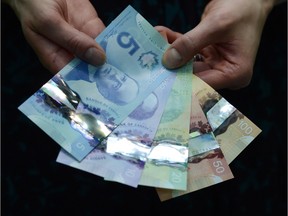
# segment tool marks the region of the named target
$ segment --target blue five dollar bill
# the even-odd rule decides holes
[[[79,161],[80,161],[97,146],[150,94],[167,78],[175,73],[164,68],[161,63],[162,56],[168,45],[162,37],[141,15],[130,6],[128,6],[96,39],[106,52],[107,60],[103,66],[97,67],[90,65],[76,57],[22,104],[18,108],[24,114],[44,131],[66,151]]]

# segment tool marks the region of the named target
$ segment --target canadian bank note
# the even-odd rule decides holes
[[[233,175],[223,154],[218,143],[214,137],[213,133],[209,133],[194,137],[189,140],[189,151],[187,184],[187,188],[185,191],[181,190],[171,190],[160,188],[155,188],[161,201],[165,201],[183,195],[187,194],[200,189],[220,183],[233,178]],[[202,145],[204,144],[207,149],[208,145],[210,150],[203,151],[196,149],[199,147],[203,150]],[[199,152],[196,154],[192,151]]]
[[[229,165],[256,137],[261,133],[261,129],[236,108],[232,105],[216,91],[206,83],[195,75],[193,75],[193,86],[195,94],[198,99],[199,103],[205,114],[212,128],[217,141],[220,145],[223,152]]]
[[[190,137],[189,144],[188,183],[186,191],[176,190],[169,190],[161,188],[155,188],[161,201],[164,201],[213,185],[233,178],[233,175],[228,165],[261,133],[260,129],[237,109],[233,106],[211,87],[195,75],[193,75],[192,82],[193,102],[194,109],[191,110]],[[206,122],[198,106],[194,104],[198,102],[207,119]],[[206,130],[200,132],[202,127]]]
[[[114,181],[131,186],[137,187],[145,164],[147,155],[150,151],[154,136],[156,132],[165,106],[176,75],[176,72],[175,75],[168,78],[147,97],[143,101],[107,138],[103,143],[98,146],[91,152],[80,162],[74,159],[62,149],[59,153],[56,161],[63,164],[103,177],[107,180]]]
[[[137,187],[139,182],[149,153],[161,118],[173,85],[176,76],[176,72],[173,77],[171,76],[165,81],[151,94],[130,114],[128,118],[123,121],[106,139],[106,147],[105,152],[115,157],[110,157],[110,165],[105,167],[106,171],[107,171],[104,177],[105,180],[114,181],[132,186]],[[150,113],[145,112],[141,106],[146,106]],[[125,166],[125,172],[120,172],[124,168],[118,169],[119,166]]]
[[[106,52],[107,60],[103,66],[95,67],[77,58],[74,59],[45,84],[34,94],[18,107],[21,111],[53,139],[68,153],[80,161],[106,137],[150,94],[167,78],[174,73],[162,67],[161,60],[163,53],[167,47],[167,43],[157,31],[136,11],[129,5],[96,39]]]
[[[194,91],[192,91],[193,96],[192,98],[191,111],[190,122],[189,147],[189,151],[187,177],[187,188],[185,191],[181,190],[171,190],[160,188],[155,188],[161,201],[165,201],[183,195],[187,194],[200,189],[220,183],[233,178],[232,172],[226,160],[218,142],[216,140],[211,127],[204,113],[199,104]]]
[[[188,68],[186,64],[187,72],[178,72],[161,119],[159,126],[157,130],[151,150],[148,155],[147,159],[139,184],[140,185],[182,190],[186,190],[187,184],[187,172],[188,150],[189,129],[190,123],[191,98],[192,94],[191,92],[192,86],[192,64],[188,62]]]
[[[193,82],[192,85],[192,92],[191,109],[190,114],[191,112],[190,118],[190,122],[189,137],[195,137],[199,135],[205,134],[213,131],[212,130],[212,129],[198,101],[198,97],[197,99],[193,86]]]

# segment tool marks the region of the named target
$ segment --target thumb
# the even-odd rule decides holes
[[[105,63],[106,57],[105,53],[101,46],[90,36],[85,33],[78,30],[64,21],[62,21],[60,25],[56,26],[51,26],[51,28],[46,28],[44,35],[52,41],[65,49],[76,56],[90,64],[97,66],[101,65]]]
[[[176,39],[165,52],[162,58],[162,62],[165,67],[169,69],[174,69],[179,67],[185,64],[189,61],[198,53],[205,47],[213,43],[214,43],[215,27],[211,26],[204,21],[202,21],[193,29],[181,36]]]

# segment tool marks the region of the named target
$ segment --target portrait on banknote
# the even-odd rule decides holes
[[[101,95],[110,101],[119,105],[123,105],[127,104],[132,101],[137,97],[139,91],[139,87],[137,81],[111,64],[107,63],[100,67],[96,67],[88,64],[89,81],[95,82],[99,92],[101,93]]]
[[[137,81],[128,75],[112,65],[107,63],[99,67],[93,66],[84,62],[82,62],[69,73],[64,77],[68,81],[83,81],[95,84],[94,86],[94,90],[98,89],[99,93],[105,98],[110,101],[118,105],[125,105],[134,100],[137,96],[139,91],[139,87]],[[93,92],[93,89],[89,90]]]

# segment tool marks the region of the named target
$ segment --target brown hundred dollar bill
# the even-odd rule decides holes
[[[217,92],[210,86],[195,75],[193,75],[192,88],[194,89],[196,97],[198,98],[199,103],[203,110],[209,122],[212,127],[213,132],[221,148],[228,163],[229,164],[261,133],[261,129],[259,128],[241,112],[233,106],[226,100]]]

